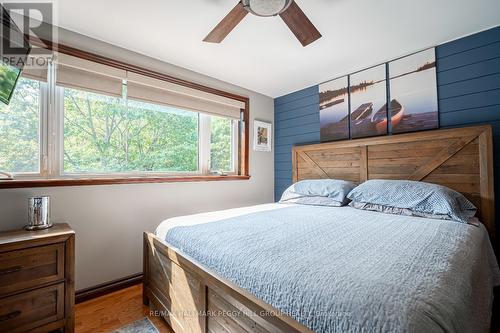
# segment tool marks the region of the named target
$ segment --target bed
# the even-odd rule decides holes
[[[448,186],[464,194],[479,207],[478,217],[483,223],[476,226],[451,222],[357,210],[350,207],[327,207],[286,204],[269,204],[175,218],[160,224],[155,233],[144,233],[144,301],[159,315],[163,316],[176,332],[280,332],[399,331],[460,332],[488,330],[492,299],[491,290],[499,281],[497,264],[490,243],[494,236],[494,225],[491,128],[483,126],[463,129],[443,130],[412,134],[293,147],[293,180],[324,178],[346,179],[361,182],[368,179],[402,179],[421,180]]]

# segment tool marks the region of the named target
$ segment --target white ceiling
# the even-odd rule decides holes
[[[307,47],[303,48],[279,17],[265,18],[248,15],[221,45],[203,43],[202,39],[236,4],[238,0],[144,0],[140,1],[122,0],[56,0],[57,13],[56,18],[59,26],[217,78],[272,97],[276,97],[373,65],[428,47],[495,26],[500,24],[500,0],[295,0],[323,35],[321,39]]]

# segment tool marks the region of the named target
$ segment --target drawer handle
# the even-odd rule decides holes
[[[17,317],[21,314],[21,311],[17,310],[2,316],[0,316],[0,322],[1,322],[5,321],[10,320]]]
[[[4,275],[13,273],[21,271],[21,269],[24,267],[20,266],[16,266],[12,267],[0,270],[0,275]]]

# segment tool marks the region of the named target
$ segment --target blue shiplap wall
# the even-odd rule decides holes
[[[440,124],[441,128],[469,126],[487,123],[493,125],[495,154],[495,185],[497,197],[497,211],[500,215],[500,26],[492,29],[444,44],[437,47],[437,59],[439,104],[440,110]],[[315,86],[296,92],[275,99],[275,199],[278,200],[282,193],[291,183],[292,172],[291,167],[291,147],[295,144],[299,144],[319,142],[320,138],[319,129],[319,87]]]
[[[275,99],[275,199],[278,200],[284,190],[291,184],[292,172],[291,149],[294,144],[305,143],[319,142],[320,138],[319,117],[319,93],[318,86],[315,86]]]
[[[500,212],[500,26],[492,29],[476,34],[437,47],[438,90],[439,94],[440,120],[441,127],[456,127],[469,126],[486,123],[491,124],[493,129],[496,206],[497,217]]]

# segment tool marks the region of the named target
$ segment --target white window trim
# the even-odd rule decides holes
[[[47,172],[49,160],[47,140],[48,112],[49,108],[48,101],[48,84],[42,83],[41,81],[39,90],[40,94],[39,99],[39,137],[38,172],[12,172],[9,170],[0,170],[1,171],[7,172],[11,173],[15,180],[20,178],[25,179],[44,179],[48,177]]]
[[[210,132],[211,124],[211,118],[205,114],[199,113],[199,155],[198,153],[199,160],[199,165],[198,169],[201,174],[208,175],[210,172],[210,158],[211,136],[211,130]]]
[[[239,149],[240,145],[239,138],[239,121],[233,119],[232,122],[232,138],[231,142],[232,146],[232,153],[231,170],[232,168],[231,174],[238,174],[239,162],[240,161],[239,154]]]
[[[211,133],[210,128],[211,116],[198,112],[199,139],[198,144],[198,170],[191,172],[180,171],[176,172],[150,172],[146,171],[132,172],[98,173],[91,172],[87,173],[65,173],[63,169],[64,163],[64,88],[55,86],[55,66],[49,63],[48,70],[47,84],[41,84],[40,93],[40,161],[39,172],[27,173],[13,173],[14,179],[64,179],[135,178],[197,176],[210,176],[219,174],[210,170],[210,151]],[[231,170],[223,171],[228,175],[237,175],[239,163],[238,121],[232,119],[232,152]]]

